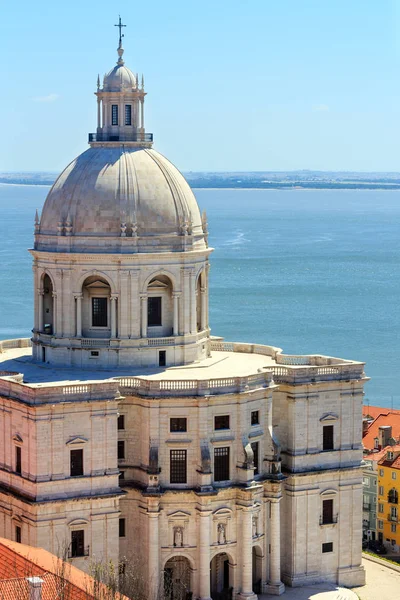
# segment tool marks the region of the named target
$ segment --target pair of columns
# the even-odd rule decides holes
[[[111,311],[110,320],[111,338],[115,338],[117,334],[117,312],[116,308],[117,296],[115,295],[111,295],[110,298]],[[82,337],[82,303],[83,295],[79,294],[75,296],[76,302],[76,337]]]
[[[257,596],[253,591],[253,507],[242,507],[242,518],[241,555],[239,563],[241,570],[241,591],[237,597],[244,600],[256,600]],[[270,543],[268,592],[280,596],[284,591],[284,586],[281,581],[280,546],[280,498],[270,500],[271,511],[270,516]],[[211,600],[210,591],[210,519],[211,511],[199,511],[199,600]]]
[[[141,302],[141,338],[147,338],[148,334],[148,294],[140,294]],[[180,294],[175,292],[172,293],[173,303],[173,336],[179,336],[179,300]]]

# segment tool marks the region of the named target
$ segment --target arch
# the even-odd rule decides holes
[[[144,281],[142,286],[141,293],[143,294],[147,293],[147,289],[150,282],[154,279],[164,276],[170,279],[172,285],[173,291],[178,291],[176,276],[171,272],[167,270],[158,268],[149,275]]]
[[[115,337],[115,328],[116,316],[113,312],[111,305],[112,289],[109,283],[108,278],[104,278],[97,273],[92,275],[87,275],[82,284],[80,297],[77,301],[77,321],[82,326],[77,328],[77,337],[96,338],[106,338]],[[79,310],[81,315],[79,320]]]
[[[96,277],[100,279],[104,279],[110,287],[112,295],[118,293],[116,286],[112,278],[104,272],[93,269],[92,271],[88,271],[82,274],[78,280],[77,285],[77,291],[73,293],[76,295],[82,293],[83,284],[87,278],[91,277]]]
[[[43,281],[45,276],[47,275],[51,281],[53,288],[54,291],[56,287],[55,284],[55,280],[53,275],[50,271],[44,270],[43,270],[40,276],[39,283],[40,281],[40,290],[43,291]]]
[[[193,594],[193,567],[188,556],[180,553],[178,554],[174,554],[164,563],[163,574],[164,600],[185,600]]]
[[[232,593],[235,588],[235,584],[236,564],[229,552],[223,551],[219,548],[216,551],[212,557],[210,563],[210,586],[211,598],[214,600],[224,600],[227,598],[231,597]]]
[[[148,281],[146,292],[147,300],[147,337],[168,337],[173,334],[174,320],[173,282],[169,276],[163,272],[155,275]]]
[[[42,303],[42,315],[43,333],[50,335],[52,335],[54,331],[55,320],[54,309],[54,296],[55,292],[53,284],[53,280],[49,274],[46,272],[42,274],[41,283],[41,293],[43,298]]]
[[[263,565],[263,561],[264,557],[262,549],[259,545],[254,545],[252,549],[252,584],[254,593],[259,594],[262,592]]]

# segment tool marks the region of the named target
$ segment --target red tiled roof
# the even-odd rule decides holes
[[[36,548],[8,540],[0,537],[0,599],[5,600],[14,600],[27,597],[28,584],[26,577],[38,576],[43,579],[42,600],[53,600],[57,598],[66,596],[70,600],[88,600],[93,599],[94,579],[82,571],[45,550],[40,548]],[[119,600],[128,600],[125,596],[121,595]],[[107,598],[106,590],[101,590],[105,592],[101,597]]]
[[[363,438],[363,442],[364,448],[369,450],[373,450],[375,443],[374,439],[378,436],[379,431],[379,427],[391,425],[392,429],[391,437],[395,439],[396,441],[400,441],[400,411],[395,412],[397,413],[391,412],[378,415],[368,428],[367,432]]]
[[[363,415],[364,417],[369,416],[373,418],[371,419],[376,419],[378,416],[383,415],[387,415],[391,413],[394,414],[400,414],[400,410],[396,409],[390,409],[386,407],[382,407],[372,406],[363,405]]]

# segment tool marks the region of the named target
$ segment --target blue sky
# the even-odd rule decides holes
[[[182,170],[207,170],[211,171],[319,169],[324,170],[400,171],[399,141],[400,79],[400,0],[204,0],[197,2],[182,0],[113,3],[100,0],[70,0],[66,2],[20,0],[2,3],[0,27],[0,70],[2,74],[0,170],[59,170],[86,148],[87,133],[96,129],[96,77],[112,68],[116,60],[118,10],[127,26],[124,41],[126,66],[145,75],[147,95],[146,110],[147,129],[155,134],[155,147],[167,156]]]

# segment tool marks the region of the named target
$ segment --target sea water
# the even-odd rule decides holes
[[[301,354],[315,353],[366,361],[366,371],[371,380],[366,386],[366,398],[373,404],[400,408],[400,391],[397,384],[400,356],[400,191],[334,190],[195,190],[201,209],[206,209],[209,223],[209,243],[215,250],[211,256],[210,285],[210,321],[213,334],[224,336],[227,340],[263,343],[281,347],[286,353]],[[33,297],[31,258],[27,250],[32,246],[35,208],[40,209],[48,191],[48,187],[0,185],[0,339],[29,336],[32,325]]]

